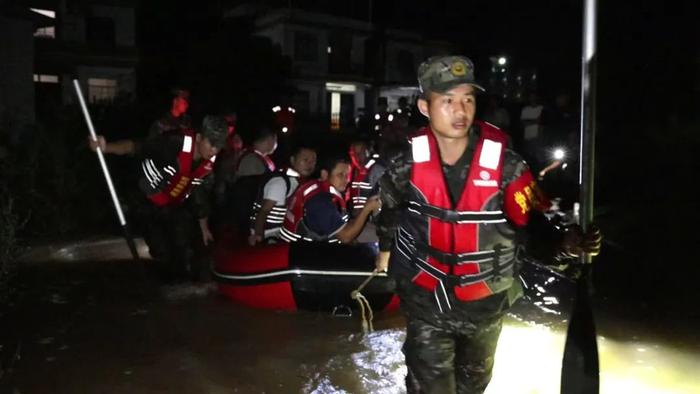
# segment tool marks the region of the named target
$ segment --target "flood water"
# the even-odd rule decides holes
[[[128,259],[126,248],[117,240],[92,240],[88,243],[37,248],[25,257],[16,296],[0,318],[1,328],[0,393],[385,393],[404,393],[403,380],[406,372],[400,347],[405,333],[399,312],[376,313],[373,333],[362,334],[359,316],[335,317],[323,312],[287,313],[250,309],[234,305],[217,295],[214,284],[165,286],[144,273],[143,266]],[[696,337],[677,336],[672,329],[659,333],[619,320],[607,310],[596,311],[601,359],[601,393],[700,393],[700,346]],[[499,343],[493,380],[487,393],[558,393],[570,290],[564,282],[537,274],[528,293],[537,305],[521,302],[508,317]]]

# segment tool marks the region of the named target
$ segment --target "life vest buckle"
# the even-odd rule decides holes
[[[444,221],[451,223],[457,223],[461,218],[460,219],[460,214],[458,211],[452,210],[445,210],[441,212],[444,219]]]
[[[500,244],[496,244],[493,249],[494,253],[492,261],[493,271],[494,274],[493,279],[495,281],[499,281],[502,279],[501,270],[501,264],[500,259],[502,255],[503,246]]]
[[[332,310],[332,315],[335,317],[352,317],[352,309],[349,307],[345,305],[339,304],[341,305],[336,305]]]

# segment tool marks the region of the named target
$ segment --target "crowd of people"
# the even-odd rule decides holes
[[[377,184],[384,168],[365,136],[352,139],[345,154],[325,154],[317,167],[317,148],[302,144],[293,145],[286,163],[276,163],[272,158],[278,146],[278,133],[263,122],[253,130],[250,143],[245,146],[236,128],[237,117],[234,113],[205,116],[200,127],[194,128],[189,114],[190,94],[186,89],[177,88],[172,90],[169,110],[152,124],[144,138],[107,141],[102,135],[89,144],[94,151],[98,146],[107,154],[134,156],[140,163],[138,187],[144,197],[141,221],[144,225],[144,238],[154,259],[167,280],[198,280],[207,273],[207,248],[214,239],[215,227],[236,232],[251,246],[296,240],[352,243],[364,229],[366,234],[373,232],[366,228],[372,214],[380,211]]]
[[[182,89],[174,90],[170,111],[156,122],[145,141],[91,141],[91,146],[109,153],[138,155],[141,165],[139,187],[149,208],[145,238],[155,259],[171,274],[197,279],[203,272],[202,253],[217,236],[211,225],[233,227],[252,248],[278,242],[353,243],[369,231],[378,245],[377,270],[387,270],[394,281],[408,325],[404,350],[408,368],[407,387],[410,393],[482,393],[490,380],[496,345],[505,312],[523,292],[517,279],[521,265],[518,255],[522,250],[546,264],[561,266],[584,253],[594,255],[600,250],[601,236],[595,228],[585,234],[575,225],[564,228],[550,224],[543,213],[550,207],[526,161],[512,149],[508,134],[494,125],[508,126],[511,122],[501,111],[487,112],[494,124],[475,120],[477,92],[485,90],[475,82],[473,63],[462,55],[428,58],[417,70],[421,93],[414,108],[404,102],[400,110],[424,115],[428,126],[408,132],[401,121],[388,123],[376,130],[383,142],[379,157],[372,150],[372,141],[353,139],[343,155],[333,155],[302,145],[295,147],[281,168],[270,158],[277,147],[277,135],[272,129],[258,127],[250,145],[243,147],[236,131],[236,116],[206,116],[195,133],[187,115],[189,93]],[[534,99],[522,111],[524,148],[539,137],[543,110]]]

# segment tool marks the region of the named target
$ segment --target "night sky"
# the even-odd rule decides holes
[[[405,0],[333,2],[314,0],[266,0],[263,4],[327,13],[367,20],[372,5],[372,19],[377,25],[416,31],[428,38],[443,39],[454,43],[477,63],[477,77],[485,71],[489,56],[507,54],[515,67],[538,69],[540,77],[540,89],[544,95],[553,95],[561,91],[577,93],[580,85],[580,70],[582,15],[581,2],[572,0],[515,2],[503,0],[477,1],[431,1]],[[695,120],[700,86],[699,36],[690,1],[677,2],[641,1],[631,6],[625,3],[600,1],[598,25],[600,59],[598,66],[600,116],[605,120],[617,123],[629,121],[628,116],[643,114],[649,117],[644,123],[660,121],[668,116]],[[141,2],[139,38],[142,55],[142,84],[152,84],[149,66],[157,67],[161,56],[186,58],[188,42],[207,40],[220,25],[220,10],[240,2],[222,1],[195,7],[185,2],[164,7],[150,2]],[[162,77],[174,77],[161,71],[156,73]]]

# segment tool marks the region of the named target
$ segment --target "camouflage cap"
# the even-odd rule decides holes
[[[474,66],[471,60],[462,56],[440,56],[438,57],[430,57],[419,66],[418,71],[418,80],[421,92],[434,91],[432,92],[442,93],[460,84],[469,84],[482,91],[486,90],[475,82]]]
[[[228,125],[226,121],[223,117],[219,116],[208,115],[204,117],[202,124],[202,131],[201,133],[210,143],[213,147],[221,148],[225,145],[228,134]]]

